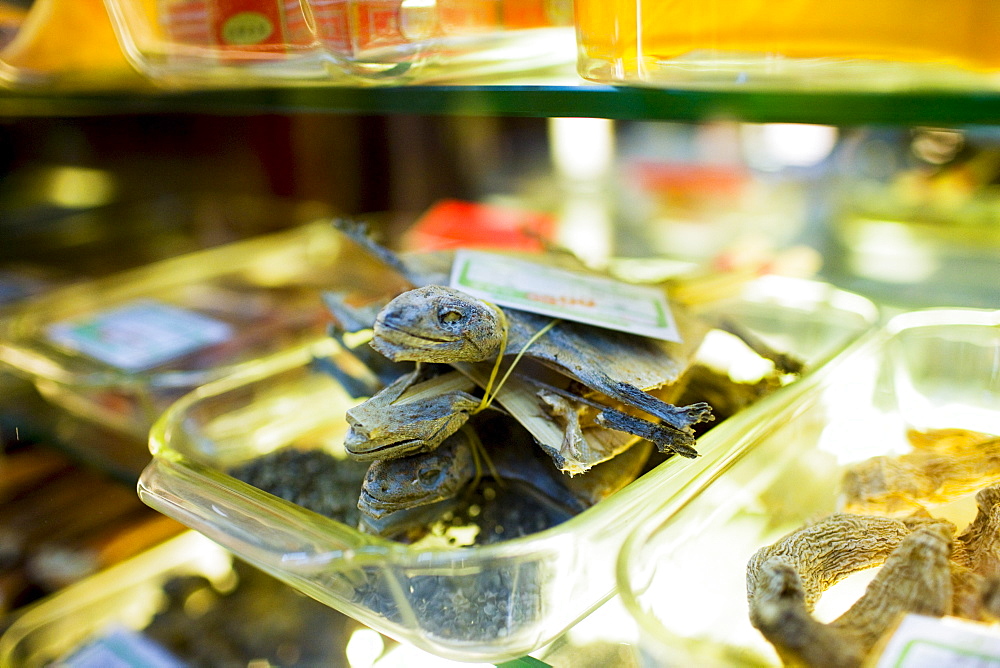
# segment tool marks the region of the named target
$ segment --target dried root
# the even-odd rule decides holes
[[[890,518],[838,514],[796,532],[755,554],[748,569],[748,595],[751,621],[774,646],[787,665],[857,667],[886,630],[901,614],[909,612],[940,616],[950,612],[952,594],[950,557],[953,528],[946,522],[918,522],[912,527]],[[845,614],[829,624],[821,624],[811,616],[812,607],[826,589],[849,574],[885,563],[862,597]]]
[[[764,562],[777,559],[791,566],[802,579],[807,610],[811,611],[825,590],[853,573],[880,565],[910,532],[902,521],[890,518],[859,516],[847,514],[833,514],[813,524],[804,527],[788,535],[773,545],[761,549],[751,559],[748,566],[748,595],[752,603],[758,572]]]
[[[751,623],[773,644],[786,665],[848,668],[859,665],[888,629],[906,612],[934,616],[952,615],[983,622],[1000,622],[1000,484],[980,490],[976,497],[979,511],[974,521],[956,538],[954,525],[921,512],[905,519],[838,513],[796,531],[757,552],[748,563],[747,588]],[[883,566],[859,600],[846,613],[827,625],[812,618],[812,609],[825,590],[851,573],[879,565]]]

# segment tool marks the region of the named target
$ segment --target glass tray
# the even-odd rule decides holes
[[[70,586],[23,610],[0,637],[0,665],[24,667],[50,665],[92,638],[113,627],[123,627],[137,630],[143,628],[161,608],[164,596],[162,585],[172,578],[197,575],[219,583],[231,578],[232,556],[194,531],[187,531],[137,556]]]
[[[645,524],[647,511],[672,490],[706,484],[745,450],[746,440],[770,423],[772,416],[798,394],[799,380],[715,427],[699,440],[700,459],[671,459],[611,497],[554,528],[494,545],[466,548],[420,549],[374,537],[244,484],[223,472],[233,465],[288,445],[341,452],[349,397],[332,379],[309,364],[314,355],[329,353],[312,346],[274,356],[232,376],[207,385],[177,402],[155,425],[149,437],[154,458],[139,481],[139,494],[147,504],[199,531],[260,568],[380,632],[443,657],[460,660],[496,661],[521,656],[548,643],[614,594],[614,559],[628,532]],[[877,313],[869,301],[821,283],[780,278],[764,278],[751,283],[739,298],[713,304],[711,311],[723,311],[779,348],[800,356],[816,374],[824,364],[872,331]]]
[[[710,488],[700,479],[672,494],[624,544],[617,565],[620,598],[638,622],[643,660],[651,665],[746,666],[781,666],[776,653],[749,621],[745,575],[750,555],[807,522],[838,510],[841,476],[845,465],[875,456],[908,452],[906,429],[961,428],[995,434],[1000,433],[1000,377],[996,357],[1000,346],[1000,312],[965,309],[929,309],[896,315],[880,333],[823,372],[800,382],[796,396],[744,437],[739,448],[750,457],[735,451]],[[948,504],[929,508],[932,515],[951,519],[961,530],[975,513],[975,502],[971,495]],[[851,597],[837,604],[821,600],[816,611],[827,605],[824,622],[847,608]]]
[[[145,442],[151,423],[176,399],[195,388],[279,351],[324,337],[329,320],[319,292],[352,283],[357,275],[375,276],[367,267],[374,262],[362,256],[327,222],[319,222],[161,261],[134,270],[57,290],[38,298],[22,302],[0,322],[0,363],[33,380],[42,395],[70,413]],[[379,282],[374,278],[363,287],[378,290]]]

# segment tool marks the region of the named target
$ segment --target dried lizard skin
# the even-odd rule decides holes
[[[836,514],[789,535],[755,554],[748,567],[748,595],[751,623],[770,641],[786,665],[843,668],[859,667],[869,651],[901,614],[909,612],[939,616],[951,611],[952,590],[951,542],[954,529],[949,523],[927,519],[912,523],[913,531],[904,522],[888,518]],[[862,596],[848,611],[827,625],[812,618],[811,611],[824,590],[852,572],[883,565]]]
[[[599,464],[586,473],[572,477],[560,472],[534,444],[529,434],[509,416],[497,413],[492,415],[478,414],[474,423],[450,437],[436,450],[391,460],[380,460],[373,462],[365,478],[358,507],[366,516],[380,520],[393,513],[454,498],[477,479],[490,478],[498,479],[501,486],[515,480],[542,499],[546,505],[559,509],[567,516],[575,515],[624,487],[639,475],[652,449],[651,444],[639,442],[611,460]],[[475,428],[490,434],[492,446],[477,444],[470,431]],[[400,522],[391,522],[394,531],[400,528]],[[485,450],[476,454],[475,447],[481,447]]]
[[[569,322],[562,322],[529,346],[526,354],[553,366],[590,388],[614,400],[636,407],[681,431],[690,431],[693,425],[711,418],[711,407],[703,402],[679,408],[664,402],[641,389],[658,387],[678,379],[690,362],[690,356],[666,353],[671,343]],[[477,362],[495,358],[500,352],[504,329],[495,308],[458,290],[438,285],[430,285],[405,292],[389,302],[376,318],[372,346],[392,361]],[[507,316],[507,351],[514,352],[524,349],[535,333],[547,325],[550,318],[512,309],[504,309]]]

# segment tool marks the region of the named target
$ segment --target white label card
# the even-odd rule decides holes
[[[875,668],[1000,668],[1000,632],[993,627],[952,617],[940,618],[911,614],[905,617],[889,640],[877,663]]]
[[[151,368],[204,347],[224,342],[232,336],[232,326],[201,314],[151,300],[138,300],[111,310],[101,312],[76,320],[53,324],[47,330],[48,337],[54,342],[125,371],[139,371]]]
[[[664,291],[655,287],[625,283],[613,279],[585,274],[509,256],[479,251],[459,250],[455,255],[450,281],[451,287],[492,303],[539,314],[670,341],[681,341]]]

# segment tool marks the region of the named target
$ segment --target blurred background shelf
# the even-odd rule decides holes
[[[387,86],[341,86],[310,84],[264,87],[164,90],[148,87],[113,90],[84,89],[0,90],[0,117],[118,115],[161,113],[198,113],[224,115],[319,113],[374,115],[399,114],[541,117],[592,117],[625,120],[788,122],[839,125],[884,124],[957,126],[1000,123],[1000,91],[964,92],[953,91],[857,92],[667,89],[607,86],[587,82],[570,71],[558,71],[544,76],[485,82]]]

